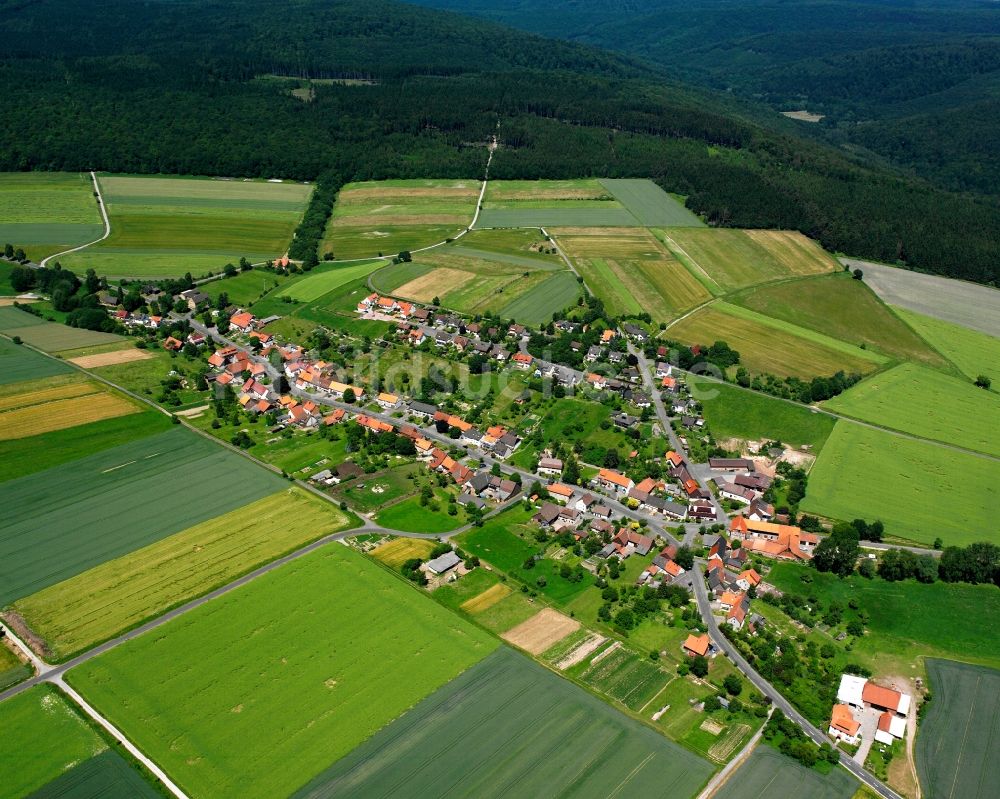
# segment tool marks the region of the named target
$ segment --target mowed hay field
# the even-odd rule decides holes
[[[227,263],[246,257],[255,262],[282,255],[286,250],[313,188],[307,184],[254,181],[156,177],[100,176],[99,181],[111,224],[111,236],[100,243],[61,259],[63,265],[80,273],[91,267],[102,275],[140,277],[177,276],[189,271],[196,275],[220,270]]]
[[[0,386],[18,383],[26,380],[42,378],[57,375],[68,374],[72,371],[70,367],[54,359],[48,358],[23,346],[14,344],[6,339],[0,337]]]
[[[887,534],[930,546],[939,535],[946,545],[964,545],[985,539],[998,542],[993,510],[984,498],[992,496],[1000,478],[1000,461],[965,453],[931,443],[917,441],[842,420],[835,426],[810,474],[807,494],[801,505],[802,511],[844,520],[859,518],[883,520]]]
[[[847,343],[868,348],[897,359],[918,361],[934,367],[948,367],[946,359],[876,296],[863,282],[853,280],[849,273],[839,273],[750,288],[727,301],[764,315],[806,328]]]
[[[0,244],[10,243],[17,247],[22,247],[31,258],[36,260],[68,248],[95,240],[103,234],[104,227],[89,175],[84,173],[61,173],[27,172],[23,173],[0,173]]]
[[[497,641],[356,552],[333,544],[289,564],[70,671],[67,679],[191,795],[219,797],[268,797],[288,795],[402,713],[496,649]]]
[[[51,387],[31,388],[29,383],[24,385],[19,393],[4,392],[0,399],[0,441],[25,438],[106,419],[141,412],[142,408],[135,402],[122,395],[94,382],[84,380]]]
[[[890,428],[1000,457],[1000,395],[976,387],[969,381],[912,364],[902,364],[887,372],[874,376],[826,402],[824,406],[839,413]]]
[[[741,354],[740,364],[753,373],[770,373],[780,377],[793,376],[806,379],[816,376],[830,376],[839,371],[864,374],[875,370],[886,358],[811,331],[748,312],[741,308],[718,302],[700,309],[667,329],[665,336],[687,345],[709,346],[717,341],[724,341]]]
[[[719,799],[769,799],[773,797],[795,797],[799,799],[851,799],[861,784],[845,769],[837,768],[825,775],[803,766],[768,746],[760,744],[753,752],[748,759],[714,795]]]
[[[75,765],[105,751],[108,746],[51,686],[39,685],[0,703],[0,727],[3,731],[5,745],[0,747],[0,798],[5,799],[20,799],[41,788]]]
[[[418,558],[422,560],[427,558],[436,545],[434,541],[426,539],[398,538],[380,545],[369,553],[373,557],[391,568],[396,569],[402,566],[409,559]]]
[[[311,302],[358,278],[366,276],[379,267],[385,265],[384,261],[375,260],[355,264],[332,267],[325,266],[316,269],[305,278],[295,281],[286,287],[277,292],[276,296],[282,297],[287,296],[301,302]]]
[[[481,184],[475,180],[392,180],[352,183],[344,186],[337,197],[329,223],[319,247],[321,253],[331,252],[337,259],[373,257],[380,253],[390,255],[435,244],[454,237],[470,224],[474,215]]]
[[[427,797],[565,797],[575,799],[646,796],[693,797],[714,770],[710,764],[516,652],[503,648],[432,695],[294,794],[297,799],[352,798],[401,795]]]
[[[996,755],[1000,721],[1000,671],[947,660],[930,659],[926,662],[933,699],[923,719],[916,742],[917,768],[925,795],[943,799],[985,799],[996,795],[996,788],[1000,781],[1000,762]]]
[[[978,331],[901,308],[896,308],[895,312],[969,378],[974,379],[981,374],[985,374],[994,380],[993,391],[1000,390],[1000,337],[994,337]]]
[[[176,428],[0,484],[0,505],[8,509],[0,521],[0,606],[31,594],[95,566],[254,501],[287,485],[281,478],[185,429]]]
[[[13,608],[47,644],[47,656],[60,661],[161,613],[175,605],[216,588],[257,567],[307,543],[347,528],[351,520],[335,506],[294,487],[251,503],[94,568],[16,602]]]
[[[668,248],[700,278],[710,290],[717,293],[781,278],[832,272],[840,268],[836,261],[814,242],[798,232],[787,231],[720,229],[669,228],[657,231]]]

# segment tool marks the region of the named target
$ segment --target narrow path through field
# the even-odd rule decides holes
[[[717,773],[708,783],[696,799],[711,799],[728,781],[739,767],[749,758],[762,736],[767,720],[765,721],[740,752],[735,755],[724,768]],[[768,713],[768,720],[773,712],[773,707]]]
[[[104,223],[104,232],[101,237],[85,244],[80,245],[46,257],[42,259],[39,265],[44,269],[49,261],[71,253],[77,252],[100,242],[108,238],[111,231],[111,227],[105,204],[95,172],[91,170],[90,175],[93,184],[98,206]]]

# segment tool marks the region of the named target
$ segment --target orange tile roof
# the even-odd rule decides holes
[[[530,354],[518,352],[513,356],[512,360],[518,363],[524,363],[529,364],[533,362],[533,358]]]
[[[626,476],[614,470],[602,468],[599,473],[598,477],[602,480],[623,487],[628,488],[633,482]]]
[[[698,655],[704,656],[708,651],[710,643],[709,636],[705,634],[698,636],[690,634],[683,644],[683,648]]]
[[[719,598],[720,603],[732,606],[739,605],[745,595],[741,592],[736,592],[726,591]]]
[[[738,579],[744,579],[752,586],[758,585],[762,579],[760,575],[753,569],[747,569],[740,574]]]
[[[553,483],[547,487],[547,491],[551,494],[568,498],[574,493],[573,489],[561,483]]]
[[[894,717],[893,713],[886,711],[879,716],[877,727],[881,732],[891,733],[891,724]]]
[[[253,315],[247,312],[235,314],[230,318],[231,325],[242,328],[248,326],[252,323],[254,319]]]
[[[866,682],[862,691],[862,697],[863,701],[880,707],[884,707],[894,711],[898,708],[902,697],[900,693],[894,690],[880,686],[870,681]]]
[[[614,330],[609,328],[603,331],[601,338],[602,342],[606,343],[613,339],[616,335]]]
[[[683,457],[676,452],[672,450],[666,453],[666,458],[675,466],[681,465],[684,461]]]
[[[855,736],[860,728],[860,723],[855,721],[848,705],[838,704],[833,706],[831,722],[830,726],[835,729],[851,737]]]

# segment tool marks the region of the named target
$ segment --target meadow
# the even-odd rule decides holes
[[[432,534],[447,532],[467,523],[464,511],[459,507],[455,516],[447,514],[448,496],[454,496],[454,492],[437,488],[433,491],[433,501],[437,506],[421,506],[419,497],[415,496],[408,498],[384,508],[377,513],[375,520],[387,529]]]
[[[650,180],[644,179],[601,179],[600,184],[607,190],[644,226],[669,227],[706,227],[700,218]]]
[[[1000,430],[987,420],[1000,421],[1000,396],[976,387],[966,380],[949,376],[914,364],[902,364],[889,371],[872,377],[854,386],[844,393],[825,402],[824,406],[845,415],[926,438],[944,442],[979,452],[1000,456]]]
[[[767,799],[771,797],[796,797],[800,799],[852,799],[860,783],[844,769],[837,768],[825,775],[804,766],[766,745],[758,745],[750,757],[719,790],[715,795],[718,799]]]
[[[735,386],[702,379],[689,375],[686,379],[694,397],[702,404],[704,417],[716,439],[733,438],[752,440],[777,440],[794,447],[809,445],[813,452],[819,452],[833,429],[836,420],[824,414],[762,394],[743,390]]]
[[[1000,390],[1000,336],[991,336],[975,330],[901,308],[896,308],[895,312],[927,341],[954,364],[964,374],[972,380],[984,373],[994,379],[993,391]]]
[[[1000,716],[1000,672],[953,661],[932,659],[926,662],[933,699],[923,719],[916,742],[917,768],[923,790],[926,795],[946,799],[984,799],[995,794],[996,787],[1000,782],[1000,765],[996,757],[997,720]]]
[[[110,749],[73,766],[30,795],[32,799],[156,799],[164,796],[120,755]]]
[[[100,754],[107,749],[107,745],[62,697],[55,689],[47,685],[37,686],[0,703],[0,728],[8,745],[0,746],[0,799],[20,799],[41,788],[78,763]]]
[[[256,263],[284,254],[311,193],[311,186],[295,183],[167,177],[105,176],[98,178],[111,222],[111,235],[100,243],[60,259],[63,265],[80,273],[91,267],[102,275],[140,277],[180,276],[187,272],[197,275],[220,270],[228,263],[237,263],[242,256]]]
[[[66,374],[72,371],[70,367],[54,359],[48,358],[25,347],[15,344],[4,338],[0,337],[0,386],[9,385],[28,380]]]
[[[0,606],[36,592],[93,567],[270,494],[286,484],[281,478],[187,430],[176,428],[0,484],[0,504],[9,509],[0,523],[0,558],[4,565],[4,578],[0,587]]]
[[[902,319],[884,304],[863,282],[854,280],[845,271],[839,273],[754,287],[729,298],[730,302],[772,318],[815,331],[831,338],[875,351],[895,359],[918,361],[934,367],[948,367],[947,361]]]
[[[692,797],[713,772],[708,762],[685,750],[523,656],[504,647],[432,695],[295,793],[296,799],[342,798],[396,795],[476,797],[535,796],[590,797],[660,795],[668,784],[671,796]]]
[[[46,656],[59,662],[158,615],[176,605],[228,583],[244,573],[322,537],[349,528],[351,521],[346,513],[294,486],[216,517],[133,552],[100,565],[16,602],[13,608],[47,644]]]
[[[376,473],[367,475],[341,484],[332,491],[334,498],[347,500],[357,511],[365,513],[379,509],[394,501],[415,493],[418,487],[412,478],[413,474],[427,474],[421,464],[407,464]]]
[[[294,281],[298,282],[295,277],[284,276],[273,272],[257,269],[239,273],[233,277],[223,278],[198,285],[199,290],[208,295],[214,302],[223,292],[227,295],[230,303],[246,307],[282,286]]]
[[[378,730],[494,650],[498,642],[346,546],[331,545],[292,562],[242,587],[70,671],[66,678],[170,774],[188,794],[221,797],[266,797],[287,795],[337,761]]]
[[[23,248],[30,258],[37,260],[59,251],[97,239],[103,234],[103,222],[93,192],[90,176],[84,173],[38,172],[0,173],[0,245],[8,243]]]
[[[554,310],[567,308],[574,305],[580,294],[580,288],[575,276],[567,270],[552,274],[501,308],[499,314],[501,318],[512,319],[526,325],[535,326],[550,321]]]
[[[1000,478],[1000,462],[929,443],[912,440],[842,420],[835,426],[811,472],[806,496],[800,506],[801,511],[843,520],[861,517],[868,520],[882,519],[888,535],[929,546],[939,535],[947,545],[963,545],[982,540],[996,539],[992,510],[982,499],[991,495]]]
[[[505,257],[514,256],[532,260],[541,259],[558,264],[562,261],[556,253],[550,251],[554,249],[550,241],[545,238],[538,229],[488,229],[486,230],[474,230],[465,235],[462,239],[449,247],[451,249],[476,250],[480,252],[491,252]]]
[[[301,280],[297,280],[276,293],[277,297],[287,296],[301,302],[311,302],[359,278],[366,276],[379,267],[384,266],[385,262],[376,260],[341,266],[331,266],[323,265],[315,269],[306,277]]]
[[[28,344],[49,353],[55,353],[66,350],[96,345],[124,341],[122,337],[115,334],[70,327],[60,323],[51,322],[14,307],[0,307],[0,332],[11,338],[17,336]]]
[[[792,376],[807,379],[816,376],[829,376],[839,371],[863,374],[874,370],[885,361],[883,357],[814,332],[766,317],[726,303],[718,302],[702,308],[667,329],[666,336],[687,345],[709,345],[721,339],[741,354],[740,364],[753,373],[770,373],[780,377]]]
[[[851,656],[862,659],[879,673],[910,672],[912,665],[925,658],[955,658],[1000,668],[1000,640],[984,632],[1000,621],[1000,595],[995,586],[937,582],[925,585],[912,580],[893,582],[854,576],[842,579],[792,563],[777,563],[766,578],[782,591],[816,596],[824,606],[835,601],[845,606],[853,598],[869,616],[866,635],[853,643]],[[807,583],[802,581],[803,574],[812,579]]]
[[[17,439],[24,439],[68,428],[137,413],[143,410],[136,402],[102,385],[89,381],[80,381],[47,388],[35,388],[31,382],[23,384],[23,390],[17,393],[4,392],[4,396],[0,397],[0,442]]]

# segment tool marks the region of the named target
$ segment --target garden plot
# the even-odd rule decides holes
[[[659,666],[624,647],[619,647],[613,650],[609,648],[592,659],[587,667],[580,674],[580,679],[589,685],[621,703],[632,710],[637,711],[642,708],[662,690],[671,678]]]
[[[539,655],[562,639],[578,630],[580,626],[579,622],[552,609],[545,608],[532,617],[502,634],[502,638],[510,643],[523,649],[534,655]]]

